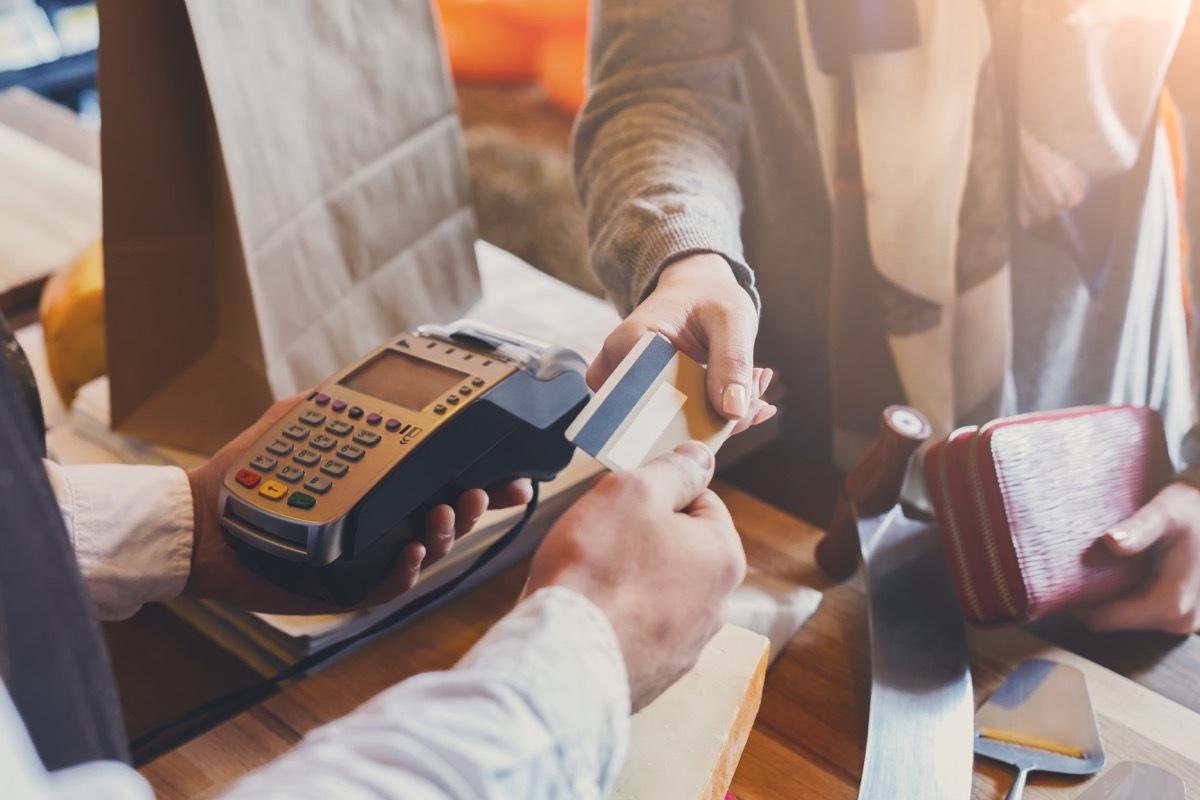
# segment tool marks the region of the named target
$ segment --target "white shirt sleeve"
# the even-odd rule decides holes
[[[193,506],[190,486],[184,471],[175,467],[120,465],[91,465],[63,466],[47,461],[45,466],[89,592],[101,619],[121,619],[132,615],[145,603],[179,596],[189,575],[193,537]]]
[[[224,796],[225,800],[312,799],[366,800],[471,798],[475,800],[548,800],[552,798],[602,800],[610,794],[628,749],[630,701],[627,674],[615,632],[602,612],[584,596],[559,586],[537,591],[491,629],[452,671],[415,676],[384,692],[348,716],[310,733],[293,751],[245,778]]]
[[[615,633],[604,614],[585,597],[565,588],[551,587],[534,594],[503,619],[450,671],[415,676],[378,695],[356,711],[309,734],[292,752],[247,776],[224,796],[225,800],[329,800],[442,800],[464,798],[475,800],[601,800],[610,794],[628,749],[630,700],[626,671]],[[0,771],[7,787],[26,800],[153,800],[146,779],[122,763],[96,762],[53,773],[45,772],[0,681]]]

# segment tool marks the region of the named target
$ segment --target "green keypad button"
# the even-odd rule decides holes
[[[297,508],[304,510],[310,509],[314,507],[316,503],[316,498],[306,493],[297,491],[292,493],[288,500],[288,505]]]

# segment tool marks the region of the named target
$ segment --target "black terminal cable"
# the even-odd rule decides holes
[[[170,750],[224,718],[233,709],[240,711],[245,706],[259,702],[279,690],[284,682],[313,669],[353,646],[385,631],[397,623],[417,614],[445,598],[510,545],[522,532],[535,511],[539,501],[539,481],[533,481],[531,498],[521,518],[478,557],[467,570],[452,580],[375,623],[365,630],[300,659],[272,676],[216,697],[171,720],[157,726],[130,741],[130,749],[134,766],[140,766]]]

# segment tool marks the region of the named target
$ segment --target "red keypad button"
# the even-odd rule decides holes
[[[253,488],[258,485],[261,480],[260,475],[248,469],[241,469],[236,474],[235,478],[238,483],[247,488]]]

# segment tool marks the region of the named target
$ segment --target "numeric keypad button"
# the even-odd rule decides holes
[[[324,434],[316,434],[309,442],[310,446],[316,449],[327,452],[333,449],[339,443],[334,438]]]
[[[290,465],[281,468],[277,475],[280,479],[291,483],[295,483],[303,479],[305,474],[304,470],[298,468]]]
[[[367,430],[360,430],[353,436],[353,441],[366,447],[373,447],[380,442],[382,437],[378,434]]]
[[[337,456],[342,459],[347,461],[354,462],[360,461],[365,454],[363,449],[354,445],[346,444],[340,447],[337,452]]]
[[[270,456],[262,455],[258,455],[251,461],[251,465],[254,469],[265,472],[273,470],[278,463],[277,459]]]
[[[336,436],[344,436],[354,432],[354,426],[341,420],[335,420],[326,426],[325,430],[330,433]]]
[[[294,440],[301,441],[307,438],[310,432],[308,428],[298,424],[292,424],[283,429],[284,436]]]
[[[322,472],[333,477],[342,477],[348,471],[349,467],[343,462],[331,459],[327,459],[323,463],[320,468]]]
[[[329,491],[333,484],[329,479],[318,476],[312,476],[303,484],[304,488],[309,491],[319,494],[324,494]]]

